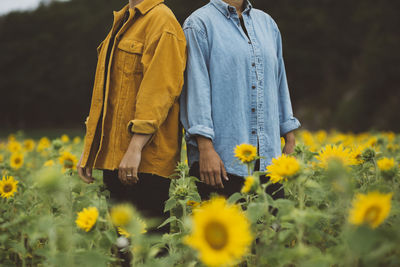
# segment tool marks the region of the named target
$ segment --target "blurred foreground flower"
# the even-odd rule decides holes
[[[343,145],[336,146],[334,145],[328,145],[319,152],[319,153],[316,157],[316,158],[319,162],[318,166],[325,169],[329,167],[329,163],[333,162],[337,162],[344,166],[349,166],[357,164],[357,160],[354,158],[354,154],[348,148],[344,148]]]
[[[124,238],[128,238],[132,235],[123,227],[119,226],[118,228],[117,226],[117,230],[120,235],[126,237]],[[137,221],[140,225],[140,233],[143,234],[147,232],[146,227],[147,229],[147,226],[145,222],[143,220],[136,218]]]
[[[272,164],[268,166],[267,167],[266,169],[270,177],[271,182],[273,183],[277,183],[283,181],[287,181],[289,177],[290,178],[295,177],[293,176],[297,175],[300,170],[300,164],[296,158],[292,156],[288,156],[284,154],[283,153],[280,157],[272,159]]]
[[[119,227],[128,225],[132,220],[134,216],[134,212],[133,207],[128,204],[119,204],[121,205],[117,205],[112,208],[110,214],[112,222],[115,226],[119,226]]]
[[[193,230],[191,234],[184,239],[184,242],[198,251],[201,261],[208,266],[223,266],[232,265],[239,262],[244,255],[249,251],[249,247],[252,241],[252,235],[250,231],[250,223],[238,205],[228,205],[225,199],[218,197],[204,203],[201,207],[194,210],[192,219],[193,221]]]
[[[89,232],[93,227],[95,225],[99,214],[97,208],[95,207],[90,207],[88,208],[84,208],[80,213],[79,211],[78,216],[75,222],[78,227],[87,232]]]
[[[391,208],[391,203],[392,193],[387,194],[383,194],[378,192],[371,192],[366,195],[364,194],[357,194],[353,201],[353,205],[350,211],[349,222],[355,225],[359,225],[366,224],[373,228],[378,227],[388,216],[390,212]]]
[[[15,179],[11,176],[7,177],[3,176],[3,178],[0,182],[0,194],[2,198],[8,198],[14,195],[17,191],[18,186],[17,188],[18,181],[14,180]]]
[[[235,153],[235,157],[239,159],[242,163],[249,163],[255,160],[257,156],[257,149],[255,146],[248,144],[242,144],[238,146],[237,145],[234,151]]]
[[[130,234],[125,228],[121,227],[117,227],[118,234],[119,234],[124,237],[127,238],[131,237],[130,236]]]

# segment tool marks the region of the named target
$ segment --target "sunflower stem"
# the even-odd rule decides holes
[[[303,186],[302,188],[301,184],[298,184],[297,187],[299,203],[299,207],[300,211],[304,211],[305,203],[305,196]],[[299,227],[298,235],[297,237],[299,244],[299,245],[303,245],[304,230],[304,226],[303,222],[300,222],[298,227]]]

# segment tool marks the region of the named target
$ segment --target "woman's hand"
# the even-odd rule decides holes
[[[295,136],[293,132],[290,132],[285,135],[284,136],[285,141],[285,145],[283,149],[283,153],[288,155],[294,153],[295,144]]]
[[[82,157],[83,159],[84,152],[82,152],[81,157],[76,167],[78,172],[79,177],[86,183],[90,184],[91,183],[95,180],[94,179],[92,176],[92,168],[86,167],[81,168]]]
[[[119,166],[118,175],[121,182],[126,185],[130,185],[135,184],[139,181],[138,172],[139,167],[141,160],[141,154],[143,148],[150,139],[151,135],[138,134],[134,134],[129,145],[128,149],[125,154]]]
[[[199,149],[200,155],[199,163],[200,173],[200,177],[201,181],[211,186],[220,188],[224,188],[222,180],[222,176],[227,182],[229,180],[223,163],[218,154],[215,150],[211,140],[207,138],[201,136],[197,136],[197,141]]]

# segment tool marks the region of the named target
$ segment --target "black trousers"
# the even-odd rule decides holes
[[[244,178],[240,176],[233,175],[228,173],[229,181],[223,180],[224,188],[216,188],[202,182],[196,182],[197,188],[202,200],[206,200],[210,199],[210,195],[213,193],[217,193],[219,195],[229,198],[233,194],[240,191],[244,184]],[[284,198],[284,191],[281,184],[277,183],[269,185],[266,189],[266,193],[272,196],[273,199],[277,199]],[[189,172],[190,176],[200,177],[199,163],[195,161],[192,165]],[[267,183],[269,180],[269,176],[260,176],[260,183]],[[259,170],[259,161],[256,162],[255,170]]]
[[[165,178],[155,175],[142,173],[138,174],[139,178],[139,183],[132,185],[125,185],[120,182],[118,175],[118,170],[113,171],[107,170],[103,170],[103,182],[107,190],[109,190],[110,194],[109,204],[128,203],[132,204],[145,218],[158,218],[164,221],[169,217],[169,213],[163,213],[165,201],[168,201],[169,195],[170,179]],[[159,229],[155,228],[150,228],[146,230],[150,233],[169,233],[169,226],[167,225]]]

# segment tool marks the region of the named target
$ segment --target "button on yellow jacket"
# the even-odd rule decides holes
[[[178,100],[184,81],[183,75],[186,62],[186,43],[184,34],[175,17],[168,7],[164,5],[163,0],[145,0],[131,10],[128,5],[118,12],[114,12],[114,21],[112,29],[106,38],[98,48],[98,61],[89,116],[86,122],[86,132],[83,156],[81,166],[89,166],[94,168],[112,170],[117,169],[128,147],[133,133],[153,134],[152,138],[142,151],[142,159],[139,168],[140,173],[150,173],[165,177],[169,176],[173,173],[180,156],[181,130],[179,124],[179,107]],[[107,74],[105,78],[106,55],[112,34],[117,30],[127,10],[129,10],[129,19],[115,36],[115,42],[111,53]]]

